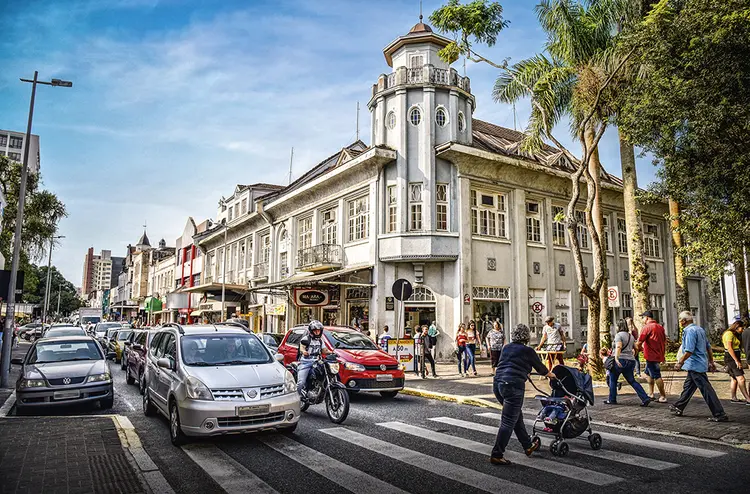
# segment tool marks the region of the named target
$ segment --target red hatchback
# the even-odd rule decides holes
[[[125,365],[126,379],[127,384],[134,384],[137,380],[141,394],[143,394],[145,387],[145,380],[143,379],[146,362],[146,354],[157,331],[153,330],[134,330],[134,334],[129,346]]]
[[[347,327],[329,326],[324,329],[325,342],[328,349],[334,351],[341,362],[339,376],[342,383],[351,391],[378,392],[387,397],[395,397],[404,386],[404,372],[400,369],[396,359],[382,350],[370,339],[358,331]],[[307,330],[307,326],[299,326],[288,331],[279,347],[278,352],[284,355],[284,363],[287,365],[297,360],[299,343]]]

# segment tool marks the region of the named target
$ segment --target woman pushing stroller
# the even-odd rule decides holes
[[[511,462],[503,457],[513,431],[529,457],[540,445],[539,441],[533,442],[526,429],[522,412],[525,390],[525,382],[533,369],[550,379],[556,379],[555,375],[542,363],[534,349],[528,346],[530,335],[529,328],[523,324],[519,324],[511,330],[509,345],[505,345],[499,359],[494,379],[493,390],[498,401],[503,405],[501,421],[495,444],[491,453],[490,462],[497,465],[507,465]]]

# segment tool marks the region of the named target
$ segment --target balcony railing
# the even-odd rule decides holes
[[[428,83],[443,86],[453,86],[470,93],[470,78],[459,75],[455,69],[441,69],[427,64],[421,67],[408,68],[403,66],[395,68],[394,72],[387,74],[382,74],[377,83],[373,85],[373,96],[382,91],[404,85]]]
[[[297,254],[297,269],[302,270],[309,270],[317,268],[321,268],[340,267],[342,263],[342,249],[340,245],[334,244],[321,244],[314,246],[299,250]]]
[[[259,279],[268,278],[269,265],[268,261],[263,263],[255,264],[253,267],[253,279]]]

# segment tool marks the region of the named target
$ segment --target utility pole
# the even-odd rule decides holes
[[[60,309],[61,295],[61,291],[62,283],[61,281],[58,287],[57,307],[56,315],[57,313],[58,321],[60,317]]]
[[[19,200],[14,235],[14,240],[11,271],[10,275],[5,323],[3,331],[2,352],[2,365],[0,369],[0,387],[8,387],[11,355],[12,334],[15,323],[15,310],[16,286],[20,257],[25,201],[28,173],[28,163],[33,115],[36,88],[37,84],[66,87],[72,87],[72,82],[53,78],[50,82],[38,81],[38,71],[35,71],[33,80],[21,79],[22,82],[32,83],[32,88],[27,127],[24,145],[24,151],[19,193]]]
[[[49,299],[50,298],[51,282],[51,262],[52,252],[54,244],[54,240],[59,239],[66,238],[63,236],[52,236],[50,239],[49,256],[48,258],[47,275],[43,311],[42,323],[46,325],[50,302]]]

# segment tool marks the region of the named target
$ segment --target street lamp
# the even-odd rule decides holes
[[[33,80],[21,79],[22,82],[32,83],[32,88],[26,134],[25,139],[23,160],[19,193],[19,200],[15,227],[12,259],[5,324],[3,332],[2,357],[2,365],[0,369],[0,387],[8,387],[11,355],[11,347],[12,333],[15,321],[15,297],[21,245],[25,200],[28,172],[28,163],[33,115],[36,88],[37,84],[65,87],[72,87],[72,82],[57,79],[47,82],[38,80],[38,71],[35,70]]]
[[[52,236],[50,239],[49,255],[48,259],[46,287],[44,301],[42,322],[44,325],[47,321],[47,315],[49,308],[50,287],[51,281],[51,260],[54,240],[59,239],[65,238],[65,236]]]

